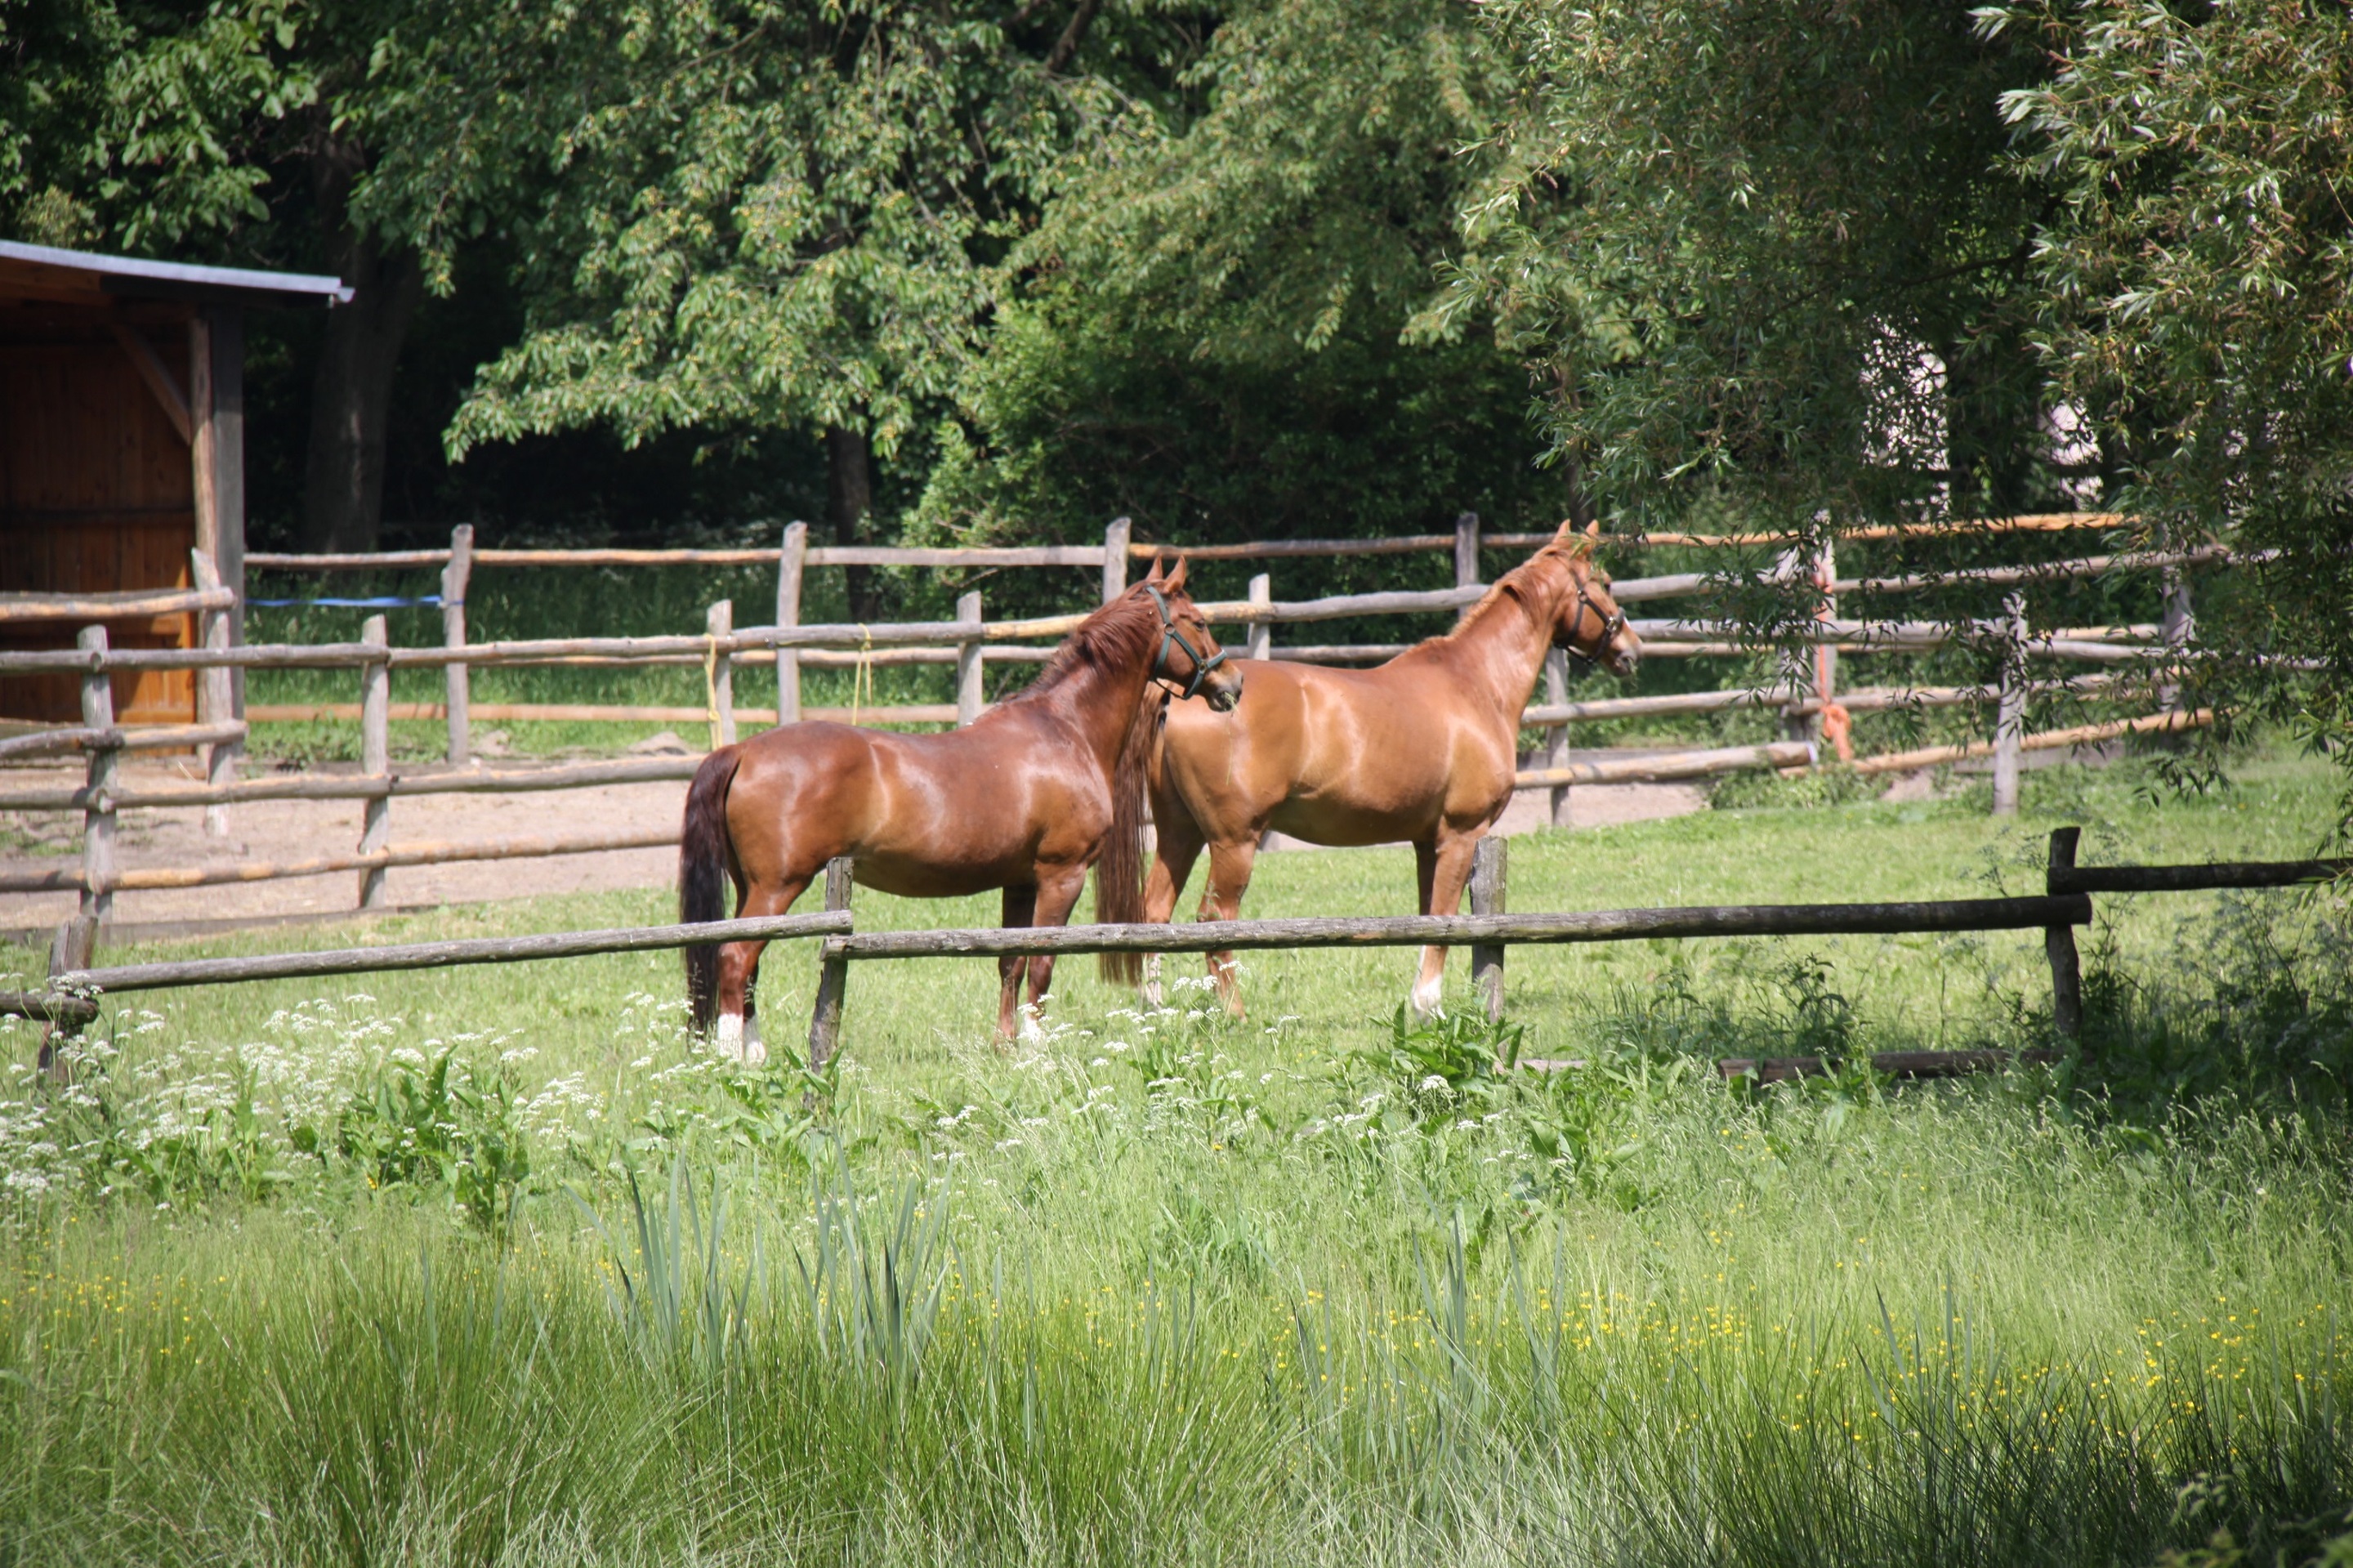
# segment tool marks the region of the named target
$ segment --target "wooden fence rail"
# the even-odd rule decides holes
[[[545,959],[620,952],[654,950],[729,941],[776,940],[843,933],[852,928],[849,913],[833,911],[658,927],[596,930],[512,938],[475,939],[68,969],[50,977],[50,987],[60,991],[119,992],[203,985]]]

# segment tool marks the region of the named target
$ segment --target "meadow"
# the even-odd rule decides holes
[[[2083,1047],[2054,1068],[1905,1086],[1870,1073],[1870,1050],[2048,1044],[2048,977],[2033,934],[1514,948],[1502,1030],[1472,1016],[1459,953],[1446,1019],[1404,1026],[1408,953],[1272,953],[1249,959],[1243,1022],[1208,1008],[1188,959],[1169,1009],[1151,1013],[1066,959],[1039,1037],[992,1049],[993,969],[945,959],[855,969],[837,1069],[734,1069],[686,1036],[674,954],[126,997],[57,1090],[32,1081],[30,1028],[11,1024],[0,1104],[0,1563],[2297,1563],[2353,1561],[2353,1351],[2345,1344],[2353,920],[2343,891],[2099,900]],[[1525,909],[2037,891],[2047,830],[2084,823],[2086,862],[2308,854],[2336,821],[2337,773],[2270,751],[2208,797],[2168,796],[2142,765],[2033,773],[2021,819],[1994,823],[1968,796],[1898,805],[1768,785],[1698,817],[1513,841],[1512,905]],[[1394,913],[1411,884],[1406,851],[1264,856],[1249,914]],[[367,927],[383,940],[662,920],[670,896],[651,891],[438,911]],[[772,1049],[803,1030],[815,966],[805,944],[771,948],[761,992]],[[1715,1057],[1801,1051],[1840,1059],[1832,1077],[1762,1090],[1718,1077]],[[859,892],[861,927],[988,923],[993,904],[909,904]],[[175,953],[344,945],[352,931],[312,928],[174,947]],[[1498,1053],[1583,1063],[1554,1074],[1498,1070]],[[0,971],[36,972],[38,954],[0,948]]]

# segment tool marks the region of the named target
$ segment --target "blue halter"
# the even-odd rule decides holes
[[[1228,653],[1221,649],[1212,656],[1204,654],[1190,643],[1174,620],[1166,596],[1158,587],[1148,583],[1144,586],[1157,608],[1164,630],[1164,637],[1151,670],[1152,677],[1174,683],[1176,679],[1167,670],[1167,654],[1172,644],[1184,650],[1193,662],[1194,669],[1190,679],[1182,691],[1176,694],[1181,701],[1198,695],[1209,673],[1228,661]]]

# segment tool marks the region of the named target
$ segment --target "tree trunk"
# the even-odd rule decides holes
[[[828,468],[828,519],[834,543],[847,545],[863,540],[866,521],[871,511],[871,445],[867,433],[830,425],[825,432]],[[878,607],[869,567],[852,567],[846,568],[849,613],[854,620],[861,621],[874,620]]]
[[[364,167],[364,154],[356,144],[330,136],[311,157],[311,173],[332,267],[354,293],[351,302],[330,310],[314,388],[311,425],[307,453],[303,538],[308,548],[331,552],[370,551],[379,546],[388,404],[400,351],[422,291],[422,270],[413,251],[386,248],[375,235],[355,230],[347,220],[347,201],[353,183]]]

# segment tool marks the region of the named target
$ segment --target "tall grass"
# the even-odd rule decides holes
[[[2276,894],[2254,900],[2107,901],[2088,953],[2092,1050],[2055,1070],[1902,1087],[1857,1060],[1885,1044],[2042,1042],[2032,943],[1695,944],[1511,955],[1518,1051],[1587,1065],[1549,1074],[1496,1072],[1498,1035],[1471,1018],[1418,1030],[1395,1017],[1399,955],[1265,955],[1245,978],[1254,1017],[1229,1022],[1190,979],[1159,1014],[1073,976],[1041,1039],[1003,1054],[986,1044],[989,979],[952,962],[859,970],[839,1073],[734,1069],[683,1037],[669,964],[628,956],[565,967],[381,978],[371,995],[252,987],[118,1011],[65,1090],[0,1092],[8,1266],[0,1272],[0,1562],[1043,1562],[2153,1563],[2168,1550],[2303,1564],[2352,1529],[2346,1181],[2353,1024],[2341,903]],[[2034,878],[2039,821],[2007,830],[1954,810],[1751,810],[1514,842],[1514,894],[1526,906],[1725,897],[1894,896]],[[2163,805],[2088,785],[2095,841],[2169,854],[2290,853],[2327,820],[2325,773],[2274,765],[2229,800]],[[1269,856],[1254,911],[1390,907],[1410,874],[1401,855]],[[1716,1076],[1711,1058],[1799,1049],[1842,1057],[1836,1077],[1759,1092]],[[900,905],[859,894],[869,926],[987,917],[985,909]],[[617,895],[549,905],[510,925],[652,915]],[[801,954],[777,949],[764,1012],[793,1018]]]

